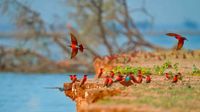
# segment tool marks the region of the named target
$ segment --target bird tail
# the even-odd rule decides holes
[[[82,53],[84,49],[82,44],[79,45],[79,49]]]

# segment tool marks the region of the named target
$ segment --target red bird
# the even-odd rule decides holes
[[[178,79],[178,75],[175,75],[173,79],[172,83],[177,83]]]
[[[140,83],[142,83],[143,80],[141,79],[145,77],[142,76],[142,71],[140,70],[138,70],[138,78],[137,82]]]
[[[76,75],[71,76],[73,77],[72,80],[73,78],[72,83],[74,83],[78,80],[77,79]]]
[[[97,76],[99,78],[102,76],[103,72],[103,68],[100,68],[99,72]]]
[[[166,35],[170,36],[174,36],[178,41],[177,50],[180,50],[184,44],[184,41],[188,39],[186,38],[181,36],[181,35],[174,33],[167,33]]]
[[[143,80],[141,79],[144,78],[140,75],[138,75],[138,80],[137,81],[138,83],[142,83]]]
[[[110,77],[113,78],[115,74],[114,73],[113,71],[110,71]]]
[[[171,79],[171,75],[169,73],[165,73],[166,80],[167,79]]]
[[[111,77],[110,78],[109,76],[108,81],[107,87],[110,87],[113,83],[113,81]]]
[[[84,75],[81,81],[79,86],[82,87],[80,86],[84,85],[87,80],[87,75]]]
[[[70,80],[73,81],[73,77],[74,76],[70,75]]]
[[[146,78],[146,83],[150,83],[151,82],[151,78],[150,75],[147,75]]]
[[[134,83],[138,83],[138,82],[132,73],[130,74],[129,75],[131,79]]]
[[[109,76],[106,76],[105,78],[103,87],[108,86],[109,78]]]
[[[114,81],[114,82],[118,82],[123,80],[123,76],[119,74]]]
[[[77,54],[79,49],[82,53],[85,48],[81,45],[83,44],[78,45],[78,43],[76,37],[71,33],[70,32],[71,40],[71,44],[68,46],[71,47],[72,51],[71,55],[71,59],[75,57]]]

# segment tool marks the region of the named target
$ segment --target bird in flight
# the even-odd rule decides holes
[[[77,54],[79,49],[82,53],[83,52],[85,48],[84,48],[82,44],[79,44],[79,46],[76,38],[71,32],[70,34],[71,40],[71,44],[67,46],[70,47],[72,51],[71,54],[71,59],[75,57]]]
[[[178,34],[174,33],[167,33],[166,35],[175,37],[178,41],[178,44],[176,50],[180,50],[183,46],[184,45],[184,41],[188,39]]]

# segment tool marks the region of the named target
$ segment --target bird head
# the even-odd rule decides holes
[[[84,77],[87,77],[87,75],[84,75]]]
[[[183,40],[187,40],[188,42],[188,39],[184,37],[183,38],[182,36]]]

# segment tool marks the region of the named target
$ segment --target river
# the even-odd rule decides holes
[[[10,72],[8,73],[0,73],[0,112],[74,112],[76,111],[76,107],[75,102],[72,101],[72,100],[65,96],[63,92],[59,92],[58,90],[52,90],[43,88],[46,87],[52,87],[57,86],[62,87],[63,83],[69,81],[69,77],[67,76],[70,74],[35,74],[15,73]],[[79,78],[83,76],[78,76],[78,78]]]

